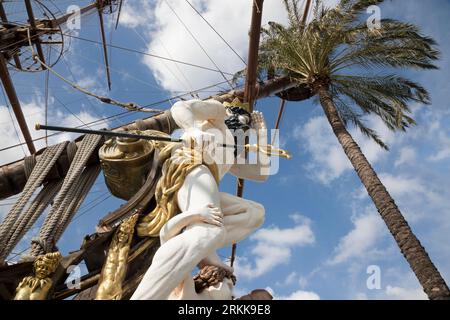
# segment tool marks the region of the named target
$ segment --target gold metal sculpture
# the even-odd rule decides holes
[[[110,245],[105,263],[103,267],[96,295],[96,300],[120,300],[122,296],[122,283],[126,275],[127,267],[127,263],[130,247],[134,232],[134,228],[138,218],[138,214],[134,214],[134,215],[123,221],[115,233]]]
[[[247,151],[256,152],[260,152],[265,154],[268,156],[276,156],[284,158],[289,160],[293,158],[289,151],[283,149],[277,148],[271,145],[266,145],[250,144],[246,144],[245,147]]]
[[[105,179],[106,184],[110,192],[121,199],[128,200],[138,192],[145,182],[146,178],[151,166],[153,153],[155,146],[160,142],[133,138],[114,137],[106,141],[99,151],[99,156]],[[147,130],[145,131],[130,131],[129,133],[149,135],[169,136],[162,132],[154,130]]]
[[[13,300],[46,300],[48,293],[51,288],[53,283],[50,277],[55,271],[57,268],[61,259],[61,255],[58,251],[53,253],[49,253],[37,257],[33,265],[33,269],[34,275],[25,277],[19,284],[16,290],[16,294]]]

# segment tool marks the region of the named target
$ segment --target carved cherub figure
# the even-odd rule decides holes
[[[56,270],[62,255],[58,252],[53,253],[49,253],[37,257],[33,265],[34,276],[27,276],[21,281],[16,289],[16,294],[13,300],[45,300],[50,289],[53,283],[50,277]]]

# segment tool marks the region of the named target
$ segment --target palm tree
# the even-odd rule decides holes
[[[434,40],[421,34],[417,27],[411,24],[389,19],[381,20],[381,29],[370,30],[365,21],[361,21],[361,16],[369,6],[379,4],[383,0],[341,0],[335,9],[326,9],[316,4],[313,21],[305,26],[298,11],[298,0],[284,0],[289,19],[288,27],[272,22],[268,28],[263,30],[263,41],[261,47],[260,66],[269,74],[288,76],[302,86],[307,86],[320,103],[333,131],[381,216],[426,293],[430,299],[450,299],[450,290],[419,241],[412,231],[399,209],[356,142],[347,130],[348,124],[353,124],[383,148],[388,149],[375,131],[365,125],[363,115],[378,115],[390,130],[404,130],[415,123],[409,114],[408,102],[416,102],[426,104],[430,103],[429,94],[421,85],[394,73],[386,74],[380,72],[397,68],[428,69],[437,69],[433,63],[439,56]]]

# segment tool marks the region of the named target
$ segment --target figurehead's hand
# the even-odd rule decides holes
[[[252,126],[252,128],[256,130],[264,129],[268,129],[267,128],[266,122],[262,113],[263,112],[257,111],[253,111],[251,115],[252,121],[251,120]]]
[[[182,137],[183,142],[184,146],[190,148],[194,148],[202,152],[211,149],[209,148],[214,148],[215,144],[215,136],[212,134],[202,130],[195,128],[191,128],[186,130]]]

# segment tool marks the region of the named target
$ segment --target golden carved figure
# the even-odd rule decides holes
[[[34,276],[27,276],[21,281],[16,289],[16,294],[13,300],[45,300],[53,283],[50,277],[55,271],[60,263],[61,255],[58,251],[53,253],[49,253],[37,257],[33,265]]]
[[[122,295],[122,283],[125,277],[127,269],[127,264],[128,256],[136,222],[138,218],[138,214],[136,214],[123,221],[115,233],[112,240],[107,256],[106,261],[103,267],[96,296],[96,300],[120,300]]]

